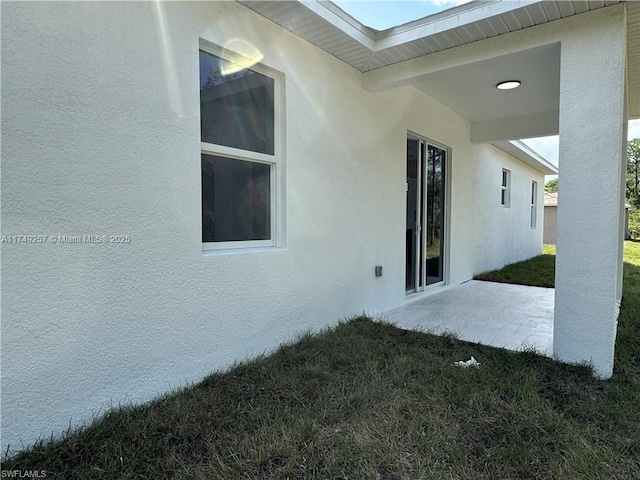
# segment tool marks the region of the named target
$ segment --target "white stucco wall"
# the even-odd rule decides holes
[[[475,170],[478,208],[477,215],[474,219],[476,236],[474,240],[474,273],[482,273],[505,265],[541,254],[543,229],[542,218],[544,178],[543,174],[525,165],[491,145],[479,145],[474,147],[474,158],[477,166]],[[511,171],[511,193],[510,204],[508,208],[501,205],[501,185],[503,168]],[[536,228],[532,230],[530,221],[531,191],[532,180],[537,182],[537,215]]]
[[[61,431],[119,402],[142,401],[250,356],[264,352],[306,330],[317,329],[354,314],[382,312],[404,303],[405,166],[406,132],[412,130],[452,148],[451,253],[450,283],[464,282],[476,272],[536,254],[540,240],[528,230],[528,213],[505,239],[498,231],[518,215],[520,183],[530,182],[534,174],[494,148],[469,144],[469,122],[411,87],[374,95],[362,89],[360,73],[236,3],[210,2],[176,3],[55,3],[2,3],[2,235],[37,234],[43,235],[106,234],[131,236],[131,243],[107,245],[2,244],[2,448]],[[286,74],[286,249],[260,253],[203,256],[201,242],[198,53],[199,37],[222,46],[239,35],[264,53],[264,63]],[[500,169],[512,162],[512,210],[499,206]],[[374,277],[374,265],[384,266],[383,278]]]

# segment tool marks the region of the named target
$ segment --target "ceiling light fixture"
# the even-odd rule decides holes
[[[510,81],[505,81],[501,82],[496,85],[496,88],[502,90],[509,90],[514,89],[520,86],[521,82],[518,80],[508,80]]]

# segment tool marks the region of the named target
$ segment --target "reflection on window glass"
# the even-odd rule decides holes
[[[274,79],[249,69],[228,69],[234,72],[226,75],[224,66],[229,62],[207,52],[200,51],[200,85],[201,141],[208,143],[268,154],[274,154]]]
[[[202,155],[202,242],[221,242],[255,240],[267,240],[271,239],[270,184],[271,167],[266,164],[245,161],[210,155]]]

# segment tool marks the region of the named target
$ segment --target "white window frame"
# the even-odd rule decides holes
[[[531,188],[531,210],[530,225],[532,230],[537,230],[537,214],[538,184],[536,181],[532,181]]]
[[[199,50],[212,54],[226,61],[240,65],[263,75],[270,77],[274,80],[274,155],[204,142],[201,141],[201,155],[210,155],[251,162],[266,164],[270,166],[270,240],[248,240],[224,242],[202,242],[203,252],[212,253],[238,253],[242,251],[261,251],[266,249],[283,248],[285,241],[285,199],[284,195],[285,181],[285,106],[284,102],[285,82],[285,77],[283,73],[261,63],[252,63],[250,59],[206,40],[200,39]],[[202,190],[199,197],[202,198]]]
[[[501,172],[501,192],[500,201],[502,206],[506,208],[510,208],[511,184],[511,171],[503,168]],[[506,186],[505,183],[505,173],[506,175]]]

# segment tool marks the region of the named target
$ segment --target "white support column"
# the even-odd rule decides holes
[[[561,361],[591,363],[597,376],[608,379],[613,373],[613,359],[619,304],[619,280],[622,267],[621,254],[622,230],[619,224],[623,165],[625,158],[623,151],[625,116],[625,25],[624,10],[616,10],[615,14],[605,17],[593,31],[569,32],[561,44],[560,127],[560,170],[554,335],[554,355]]]

